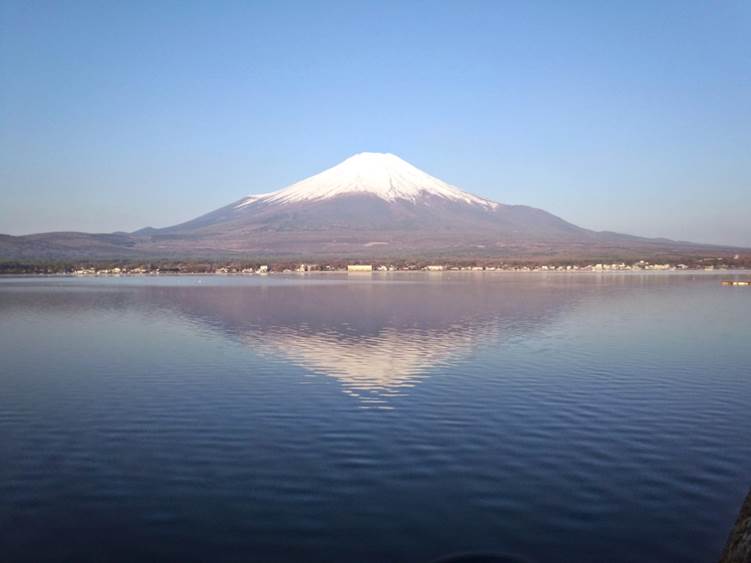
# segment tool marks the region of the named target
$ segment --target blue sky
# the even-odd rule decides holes
[[[174,224],[251,194],[278,189],[362,151],[392,152],[434,175],[477,194],[503,202],[538,206],[582,226],[652,236],[751,246],[751,5],[746,0],[658,2],[353,2],[49,2],[0,0],[0,232],[15,234],[53,230],[113,231]]]

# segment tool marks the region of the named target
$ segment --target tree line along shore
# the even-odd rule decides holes
[[[344,259],[314,263],[301,260],[247,260],[185,261],[165,260],[142,262],[114,261],[47,262],[28,262],[10,261],[0,262],[0,275],[145,275],[168,274],[253,274],[311,272],[340,272],[355,268],[361,271],[518,271],[526,272],[535,271],[549,272],[554,271],[572,272],[583,271],[662,271],[685,270],[713,271],[751,269],[751,256],[737,256],[733,258],[719,257],[707,257],[678,260],[654,260],[621,261],[613,260],[563,260],[547,262],[532,260],[517,260],[513,261],[456,259],[452,260],[410,259],[370,261],[366,260]]]

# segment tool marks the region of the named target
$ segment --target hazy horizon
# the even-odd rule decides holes
[[[624,5],[567,4],[503,5],[483,1],[460,5],[331,2],[312,4],[183,3],[133,4],[26,2],[0,1],[0,190],[0,233],[13,235],[64,230],[91,232],[131,231],[147,226],[164,227],[185,221],[251,194],[278,190],[364,151],[392,152],[427,172],[476,195],[504,203],[536,206],[582,227],[654,237],[751,247],[751,156],[751,60],[745,54],[751,9],[746,3],[631,3]]]

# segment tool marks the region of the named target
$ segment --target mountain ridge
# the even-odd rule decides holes
[[[393,154],[367,152],[355,154],[332,167],[273,192],[248,196],[185,222],[163,228],[146,227],[130,233],[43,233],[18,237],[0,236],[0,259],[44,259],[174,257],[196,258],[236,256],[334,258],[344,256],[354,258],[417,256],[421,255],[456,257],[490,256],[508,258],[611,256],[615,258],[648,258],[655,255],[685,255],[719,251],[730,252],[738,248],[649,238],[582,228],[545,211],[528,206],[503,204],[470,193],[430,175]]]

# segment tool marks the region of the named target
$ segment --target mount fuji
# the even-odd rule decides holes
[[[333,167],[280,190],[246,197],[182,224],[160,229],[147,228],[131,233],[96,234],[74,233],[49,233],[18,237],[0,236],[0,259],[174,257],[377,258],[435,257],[468,258],[488,257],[537,259],[566,258],[680,256],[718,248],[704,245],[586,230],[542,210],[521,205],[507,205],[474,195],[428,174],[393,154],[367,152],[354,155]]]

